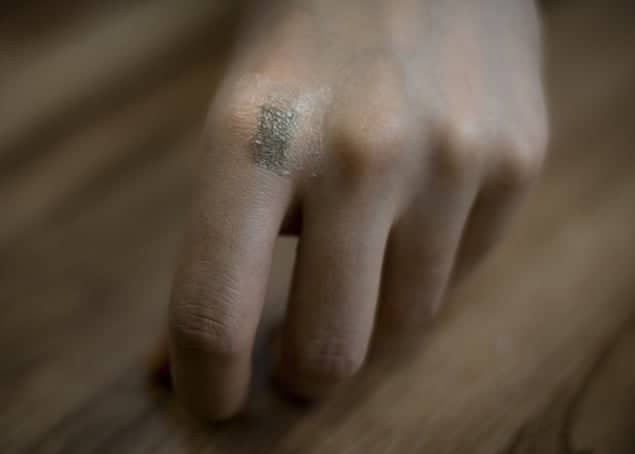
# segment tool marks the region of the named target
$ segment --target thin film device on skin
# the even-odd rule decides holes
[[[290,145],[295,133],[297,118],[297,113],[292,110],[279,108],[270,104],[265,104],[260,107],[257,122],[257,131],[252,141],[252,155],[255,162],[259,167],[266,169],[281,175],[288,175],[290,171],[289,166],[289,157],[288,153]]]

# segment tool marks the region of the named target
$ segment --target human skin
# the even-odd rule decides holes
[[[291,392],[306,398],[319,397],[355,374],[364,363],[375,332],[387,338],[420,332],[441,304],[448,286],[473,268],[501,236],[503,228],[539,174],[547,143],[547,120],[541,76],[541,45],[537,9],[531,0],[277,0],[246,3],[232,55],[206,121],[198,168],[198,184],[190,224],[175,277],[169,313],[171,370],[177,394],[191,411],[213,420],[234,416],[244,402],[249,381],[252,346],[264,298],[275,239],[281,231],[299,235],[300,241],[288,309],[282,330],[278,377]]]

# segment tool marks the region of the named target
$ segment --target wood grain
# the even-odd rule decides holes
[[[267,339],[285,301],[295,244],[287,239],[279,244],[268,297],[267,317],[259,336],[253,392],[244,415],[228,423],[211,426],[190,418],[167,391],[148,381],[148,364],[164,332],[164,315],[175,258],[188,205],[198,130],[223,63],[222,31],[214,28],[221,6],[212,2],[184,8],[177,0],[155,2],[71,3],[68,15],[56,15],[37,1],[6,6],[0,28],[0,117],[0,355],[0,453],[259,453],[263,452],[350,453],[627,454],[635,452],[635,295],[633,234],[635,227],[633,161],[635,105],[635,7],[630,0],[559,2],[547,13],[547,80],[554,137],[545,175],[499,249],[480,270],[452,294],[446,311],[416,345],[393,347],[389,355],[380,353],[358,379],[315,408],[304,408],[281,398],[268,383]],[[41,23],[47,10],[53,17],[39,34],[27,31]],[[65,74],[56,70],[62,62],[74,62]]]

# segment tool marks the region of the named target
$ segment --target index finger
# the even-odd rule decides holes
[[[204,175],[179,266],[175,278],[170,306],[170,350],[172,373],[176,392],[189,409],[210,419],[222,419],[231,416],[239,410],[246,396],[250,377],[251,353],[267,285],[274,244],[291,199],[291,184],[289,180],[257,164],[244,145],[239,144],[234,151],[231,145],[216,144],[204,157],[201,170]]]

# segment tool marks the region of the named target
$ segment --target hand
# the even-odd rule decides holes
[[[498,239],[506,222],[540,171],[548,134],[541,77],[539,26],[534,6],[529,0],[479,0],[475,1],[401,0],[374,3],[366,0],[284,0],[251,3],[219,93],[214,98],[206,126],[200,164],[200,186],[181,263],[176,275],[170,309],[171,361],[176,390],[190,409],[213,419],[234,415],[246,396],[252,345],[261,310],[275,240],[281,229],[301,237],[282,343],[280,378],[297,394],[313,398],[354,374],[363,364],[374,329],[398,333],[418,329],[439,308],[448,285],[474,265]]]

